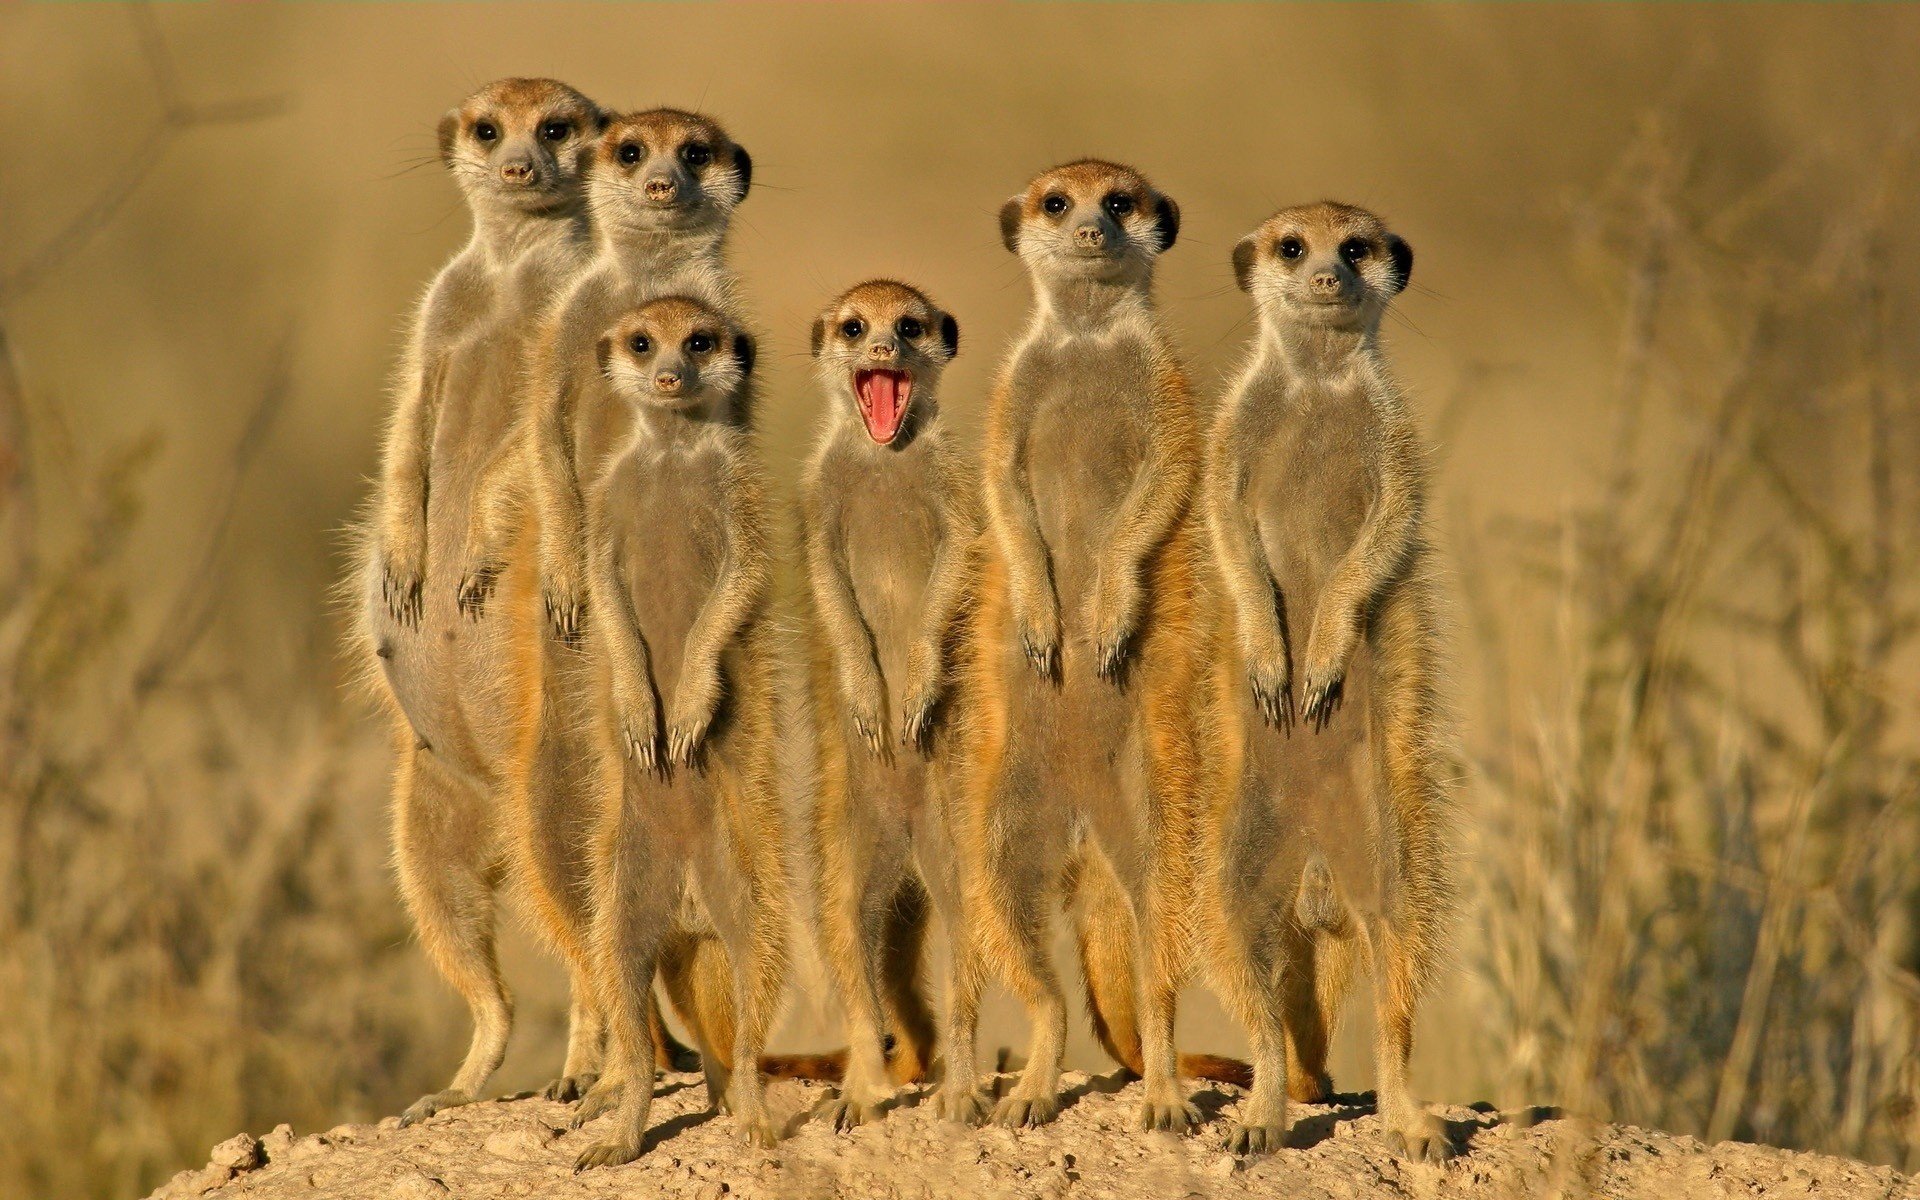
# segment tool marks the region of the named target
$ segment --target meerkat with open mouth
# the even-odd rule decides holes
[[[822,945],[846,1009],[850,1041],[846,1081],[825,1116],[838,1127],[854,1127],[874,1117],[896,1084],[919,1082],[933,1062],[936,1027],[919,979],[929,907],[939,917],[948,946],[948,1011],[962,1028],[971,1029],[978,991],[941,768],[950,741],[940,708],[949,688],[950,645],[980,521],[965,470],[939,419],[939,380],[959,347],[959,324],[915,287],[877,279],[857,285],[832,301],[813,324],[812,349],[826,405],[818,441],[800,486],[810,601],[811,678],[820,771],[813,826]],[[950,1037],[939,1104],[943,1114],[972,1123],[985,1114],[968,1035],[963,1046]],[[891,1073],[883,1048],[888,1025],[896,1038]]]

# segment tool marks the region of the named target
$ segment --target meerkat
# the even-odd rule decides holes
[[[1069,883],[1082,901],[1105,899],[1105,912],[1081,915],[1081,948],[1091,1000],[1109,1050],[1125,1052],[1114,1021],[1124,1017],[1145,1082],[1142,1127],[1184,1131],[1199,1115],[1180,1086],[1173,1034],[1177,992],[1187,976],[1199,776],[1192,719],[1205,621],[1196,528],[1189,511],[1202,455],[1199,421],[1182,367],[1157,319],[1152,294],[1153,264],[1178,236],[1179,208],[1134,169],[1106,162],[1078,161],[1044,172],[1001,210],[1002,239],[1029,269],[1035,300],[1030,323],[1001,372],[990,402],[983,466],[988,526],[977,598],[969,616],[964,723],[969,892],[989,956],[1028,1008],[1034,1026],[1028,1066],[992,1115],[1002,1125],[1039,1124],[1055,1116],[1067,1011],[1044,939],[1050,898]]]
[[[1296,1084],[1310,1087],[1320,1072],[1350,953],[1368,954],[1376,983],[1378,1108],[1394,1149],[1416,1160],[1441,1162],[1453,1153],[1444,1122],[1413,1099],[1406,1082],[1417,999],[1436,971],[1452,889],[1447,851],[1449,725],[1439,686],[1440,603],[1424,524],[1427,471],[1423,447],[1378,343],[1381,318],[1411,277],[1413,250],[1372,213],[1346,205],[1323,203],[1281,210],[1235,247],[1236,281],[1253,296],[1261,325],[1250,360],[1219,411],[1203,486],[1214,556],[1233,619],[1214,666],[1226,784],[1207,832],[1221,993],[1250,1032],[1255,1084],[1229,1139],[1236,1151],[1274,1150],[1285,1135],[1290,1049],[1309,1060],[1293,1068]]]
[[[821,942],[847,1014],[849,1049],[844,1086],[822,1112],[835,1127],[852,1128],[876,1116],[896,1084],[919,1082],[933,1062],[936,1023],[920,986],[920,957],[930,907],[944,929],[948,952],[948,1010],[963,1027],[971,1025],[978,993],[945,790],[930,755],[946,751],[941,708],[948,691],[954,624],[968,591],[969,557],[981,523],[967,474],[939,419],[939,380],[959,348],[959,324],[917,288],[887,279],[852,286],[828,304],[812,326],[812,353],[825,403],[819,437],[800,485],[812,653],[812,696],[819,771],[813,826]],[[968,1039],[965,1054],[948,1053],[938,1104],[942,1114],[974,1124],[986,1114]],[[889,1023],[897,1039],[890,1072],[884,1042]]]
[[[594,935],[602,1007],[610,1032],[609,1071],[582,1103],[579,1122],[615,1107],[612,1135],[579,1155],[577,1169],[632,1161],[641,1153],[652,1095],[655,1060],[643,1007],[658,970],[699,1043],[712,1108],[728,1111],[748,1141],[771,1146],[778,1136],[765,1102],[758,1058],[774,1016],[786,969],[787,868],[776,766],[776,667],[766,611],[771,585],[770,518],[751,436],[753,341],[720,307],[685,296],[649,302],[613,322],[589,351],[613,401],[630,407],[630,434],[592,485],[584,529],[596,594],[591,651],[600,681],[604,812],[593,856],[596,887]]]
[[[457,597],[461,555],[483,475],[519,420],[517,382],[529,350],[527,333],[541,308],[587,259],[591,245],[582,182],[584,161],[604,119],[597,105],[564,84],[542,79],[507,79],[483,87],[447,114],[438,127],[439,150],[474,214],[473,238],[439,274],[418,310],[404,360],[360,577],[359,649],[380,666],[378,687],[394,711],[399,758],[394,795],[396,859],[402,895],[425,949],[474,1014],[474,1033],[465,1059],[448,1088],[418,1100],[402,1117],[408,1123],[475,1098],[503,1056],[513,1010],[495,956],[495,894],[508,871],[504,806],[540,693],[514,603],[485,621],[462,615]],[[498,581],[514,602],[533,596],[530,544],[517,553],[523,567]]]

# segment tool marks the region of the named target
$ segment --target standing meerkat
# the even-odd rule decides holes
[[[1202,456],[1199,423],[1183,370],[1156,316],[1152,295],[1153,262],[1176,240],[1180,210],[1135,170],[1106,162],[1080,161],[1046,171],[1001,210],[1002,238],[1027,266],[1036,298],[1030,323],[1000,375],[989,406],[984,481],[989,526],[978,597],[968,622],[971,646],[963,710],[970,891],[988,955],[1026,1004],[1034,1024],[1029,1064],[993,1115],[1003,1125],[1038,1124],[1055,1116],[1067,1013],[1045,937],[1050,898],[1066,883],[1103,911],[1081,915],[1080,944],[1096,1025],[1108,1048],[1144,1074],[1143,1128],[1185,1130],[1199,1118],[1179,1082],[1173,1032],[1177,992],[1187,975],[1199,776],[1191,721],[1204,619],[1196,526],[1188,513]]]
[[[439,123],[439,151],[473,211],[474,236],[437,277],[417,313],[402,368],[361,578],[360,633],[366,663],[377,662],[395,715],[399,757],[394,794],[396,860],[402,894],[426,951],[474,1014],[474,1033],[466,1058],[448,1088],[415,1102],[402,1117],[409,1124],[443,1108],[473,1101],[502,1058],[513,1011],[495,954],[495,893],[507,870],[503,809],[530,712],[539,706],[539,682],[514,603],[485,620],[463,619],[457,601],[458,565],[486,465],[509,440],[519,418],[517,382],[530,350],[528,334],[539,311],[588,257],[589,223],[581,183],[586,148],[592,145],[603,118],[594,103],[562,83],[538,79],[506,79],[481,88]],[[530,544],[500,583],[515,603],[533,595]]]
[[[592,355],[616,402],[630,406],[631,432],[593,486],[584,524],[596,598],[592,651],[601,681],[601,761],[607,769],[602,828],[594,852],[596,890],[594,935],[602,1008],[608,1021],[610,1070],[581,1104],[580,1122],[614,1104],[612,1135],[579,1155],[578,1168],[630,1162],[642,1152],[656,1061],[644,1011],[658,969],[699,1044],[712,1107],[731,1112],[745,1139],[765,1147],[778,1137],[765,1101],[758,1061],[784,984],[789,899],[775,748],[776,666],[766,614],[772,573],[765,489],[751,439],[753,343],[730,316],[703,301],[672,296],[648,303],[605,328]]]
[[[968,589],[968,562],[980,524],[969,480],[939,421],[939,379],[960,346],[958,323],[916,288],[889,279],[856,284],[831,302],[813,324],[812,351],[825,404],[819,439],[801,481],[800,498],[810,599],[811,693],[820,761],[813,831],[822,945],[846,1010],[850,1042],[845,1083],[824,1114],[836,1127],[854,1127],[874,1117],[897,1083],[918,1082],[932,1063],[936,1027],[919,980],[929,902],[947,937],[949,1014],[970,1030],[979,991],[965,923],[948,796],[928,756],[936,737],[947,750],[938,712],[949,685],[951,633]],[[975,1124],[985,1113],[968,1036],[963,1048],[950,1036],[939,1106],[943,1114]],[[891,1078],[883,1044],[889,1023],[897,1036]]]
[[[1218,414],[1206,475],[1206,509],[1218,569],[1235,620],[1214,661],[1226,786],[1208,830],[1218,980],[1225,998],[1249,1031],[1254,1053],[1255,1085],[1229,1141],[1236,1151],[1266,1151],[1282,1144],[1287,1094],[1322,1086],[1326,1043],[1354,949],[1370,952],[1376,989],[1378,1109],[1395,1149],[1417,1160],[1442,1161],[1452,1153],[1444,1124],[1409,1094],[1407,1075],[1416,1002],[1436,970],[1452,893],[1447,850],[1449,721],[1439,695],[1439,600],[1424,525],[1426,466],[1423,447],[1378,345],[1379,321],[1411,276],[1412,250],[1371,212],[1326,202],[1282,210],[1234,248],[1236,280],[1255,300],[1261,326],[1252,356]]]

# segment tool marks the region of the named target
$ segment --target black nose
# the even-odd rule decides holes
[[[1074,235],[1077,241],[1084,245],[1096,248],[1102,247],[1105,240],[1105,231],[1096,223],[1089,223],[1077,227]]]
[[[501,177],[507,182],[517,184],[529,184],[537,182],[538,174],[532,163],[523,160],[504,163],[500,168]]]
[[[677,391],[681,385],[681,378],[679,374],[671,372],[661,372],[656,375],[655,384],[658,389],[664,392],[670,392]]]
[[[676,197],[677,187],[673,180],[665,178],[654,178],[646,181],[644,185],[644,194],[649,200],[670,201]]]
[[[1340,282],[1338,276],[1332,272],[1323,271],[1315,274],[1310,281],[1310,286],[1315,293],[1322,294],[1330,294],[1337,293],[1340,289]]]

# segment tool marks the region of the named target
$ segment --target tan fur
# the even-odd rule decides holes
[[[1206,477],[1207,512],[1221,584],[1234,619],[1216,647],[1214,705],[1221,788],[1205,832],[1214,973],[1225,1001],[1249,1030],[1255,1058],[1254,1090],[1229,1140],[1237,1151],[1275,1149],[1286,1134],[1285,1100],[1323,1085],[1325,1048],[1355,955],[1368,952],[1376,981],[1378,1106],[1395,1147],[1416,1158],[1439,1162],[1451,1153],[1444,1125],[1411,1097],[1406,1080],[1415,1005],[1438,963],[1453,890],[1447,851],[1449,719],[1439,695],[1439,604],[1424,526],[1425,456],[1378,344],[1378,322],[1411,273],[1412,252],[1371,213],[1341,204],[1284,209],[1241,243],[1234,254],[1236,275],[1255,298],[1262,326],[1251,360],[1219,412]]]
[[[1183,1130],[1199,1120],[1178,1082],[1172,1023],[1193,929],[1193,857],[1201,780],[1192,725],[1202,642],[1208,630],[1197,529],[1189,511],[1201,456],[1198,422],[1184,373],[1153,312],[1152,263],[1178,233],[1178,208],[1131,168],[1083,161],[1044,173],[1002,209],[1002,238],[1028,264],[1035,290],[1034,320],[1003,371],[992,396],[984,457],[989,521],[979,593],[969,616],[962,715],[968,892],[988,958],[1027,1005],[1035,1027],[1028,1067],[993,1116],[1012,1125],[1044,1122],[1056,1113],[1066,1015],[1044,936],[1052,900],[1071,876],[1081,903],[1107,901],[1080,919],[1090,995],[1110,1047],[1121,1053],[1137,1038],[1146,1086],[1142,1127]],[[1088,890],[1103,872],[1118,882]]]
[[[479,90],[440,122],[440,149],[474,213],[474,237],[440,274],[421,305],[403,363],[374,512],[356,568],[360,595],[356,655],[379,666],[379,692],[394,714],[400,758],[394,793],[396,859],[401,891],[426,951],[473,1011],[476,1035],[451,1086],[410,1106],[405,1122],[476,1098],[504,1052],[512,1010],[494,958],[495,893],[509,874],[510,811],[542,700],[533,614],[532,543],[514,530],[492,581],[501,594],[494,614],[462,613],[457,586],[461,551],[487,468],[522,418],[517,382],[529,353],[527,333],[541,308],[585,260],[590,245],[581,170],[585,153],[598,132],[600,110],[572,89],[549,80],[504,80]],[[574,970],[577,1014],[586,988],[579,954],[566,954]],[[591,1016],[578,1020],[575,1040],[591,1037]]]
[[[977,1001],[977,974],[962,899],[944,775],[950,747],[941,709],[949,686],[951,632],[968,587],[968,558],[980,525],[967,479],[938,419],[940,375],[958,346],[958,325],[916,288],[882,279],[857,285],[832,301],[815,322],[812,343],[825,404],[821,433],[802,480],[800,495],[810,600],[811,696],[818,751],[818,789],[812,824],[823,954],[846,1007],[850,1043],[846,1084],[822,1113],[836,1127],[851,1128],[875,1117],[898,1085],[923,1079],[935,1054],[935,1023],[919,979],[928,909],[938,914],[947,939],[949,1011],[970,1026]],[[863,421],[858,382],[862,371],[900,372],[907,379],[906,407],[896,428],[875,436]],[[974,1121],[984,1112],[969,1040],[964,1053],[949,1051],[939,1106],[955,1118]],[[888,1026],[896,1039],[891,1071],[882,1046]]]
[[[754,1143],[771,1146],[778,1134],[765,1102],[759,1057],[776,1011],[787,965],[788,874],[775,758],[775,662],[766,612],[772,568],[764,485],[750,436],[752,342],[733,319],[703,301],[672,296],[648,303],[612,322],[571,370],[605,379],[614,401],[628,405],[630,433],[591,489],[584,528],[597,602],[589,654],[600,682],[597,725],[604,776],[602,826],[594,847],[595,903],[593,938],[599,1000],[609,1031],[609,1071],[581,1103],[577,1122],[616,1108],[609,1136],[580,1155],[579,1167],[626,1163],[641,1154],[657,1061],[645,1025],[645,1003],[658,970],[700,1047],[711,1101]]]

